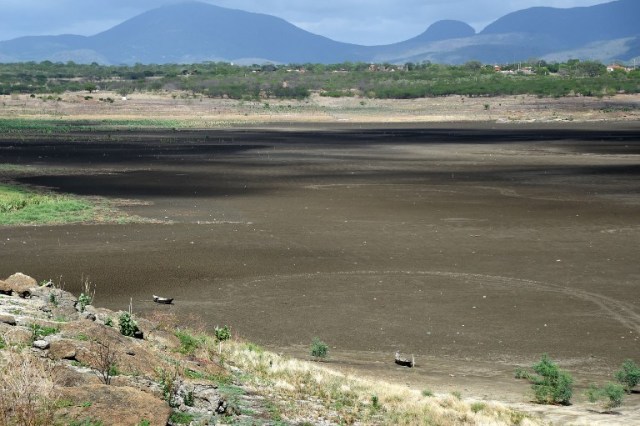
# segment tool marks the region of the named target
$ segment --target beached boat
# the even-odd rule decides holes
[[[153,298],[154,302],[161,304],[172,304],[172,303],[174,299],[172,298],[167,298],[154,295],[153,294]]]

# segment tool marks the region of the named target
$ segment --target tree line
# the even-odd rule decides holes
[[[617,69],[611,72],[601,62],[572,60],[562,63],[552,63],[533,59],[526,62],[497,66],[473,61],[460,65],[448,65],[426,62],[397,65],[392,64],[344,63],[337,64],[237,65],[221,62],[209,62],[194,64],[144,64],[107,66],[98,64],[56,63],[50,61],[0,64],[0,94],[58,94],[68,91],[114,91],[124,96],[133,92],[185,92],[199,96],[236,99],[266,99],[271,98],[304,99],[313,92],[335,97],[357,96],[386,99],[404,99],[453,95],[461,95],[470,97],[531,94],[543,97],[581,96],[607,96],[619,93],[640,93],[640,69],[632,70]]]

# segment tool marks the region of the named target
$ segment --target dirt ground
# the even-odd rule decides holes
[[[19,182],[49,187],[65,193],[135,200],[126,211],[165,223],[51,226],[0,228],[0,277],[19,271],[64,284],[65,288],[78,293],[83,275],[97,285],[96,304],[124,310],[132,299],[135,313],[148,313],[161,308],[208,327],[229,324],[235,333],[280,352],[306,357],[310,340],[317,335],[331,346],[328,364],[353,373],[383,377],[435,392],[461,391],[462,396],[527,404],[531,397],[527,383],[512,378],[516,366],[529,366],[547,352],[577,379],[576,402],[583,403],[581,392],[591,381],[604,382],[626,357],[639,360],[640,336],[640,121],[605,123],[495,123],[297,124],[233,129],[74,135],[74,139],[0,140],[1,163],[28,165],[33,172],[13,172]],[[596,415],[585,423],[640,421],[640,395],[632,395],[616,417]],[[417,368],[410,370],[393,366],[394,351],[416,355]],[[152,293],[175,298],[174,306],[160,307],[150,301]],[[558,407],[550,419],[577,421],[576,413]]]

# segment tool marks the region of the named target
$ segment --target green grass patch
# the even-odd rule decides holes
[[[0,134],[29,134],[27,133],[52,135],[59,134],[68,134],[74,132],[86,132],[118,130],[128,130],[149,129],[153,128],[160,129],[166,129],[185,128],[185,123],[179,120],[157,119],[116,119],[94,120],[62,120],[40,119],[18,118],[0,118]]]
[[[194,355],[196,350],[201,347],[204,342],[202,338],[196,337],[184,331],[179,330],[175,332],[176,337],[180,340],[181,345],[179,349],[179,352],[185,355]]]
[[[51,224],[79,222],[91,219],[94,209],[90,203],[69,196],[42,194],[31,191],[15,186],[0,184],[0,225],[41,224]]]
[[[170,417],[170,421],[175,424],[183,424],[187,425],[191,423],[194,419],[194,416],[190,414],[181,412],[173,412]]]

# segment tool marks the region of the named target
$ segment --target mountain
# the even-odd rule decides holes
[[[350,61],[403,63],[429,60],[433,62],[458,63],[474,60],[490,63],[512,62],[532,58],[569,58],[610,60],[614,59],[631,60],[637,57],[640,26],[634,22],[640,15],[640,0],[618,0],[594,6],[564,9],[537,7],[521,10],[501,17],[479,33],[464,22],[448,20],[438,21],[421,34],[402,42],[384,46],[362,46],[339,42],[305,31],[277,17],[231,9],[195,2],[175,4],[148,11],[103,32],[89,37],[69,35],[26,37],[0,42],[0,62],[9,62],[50,60],[55,61],[97,62],[107,64],[160,63],[191,63],[205,61],[224,61],[240,63],[334,63]]]

